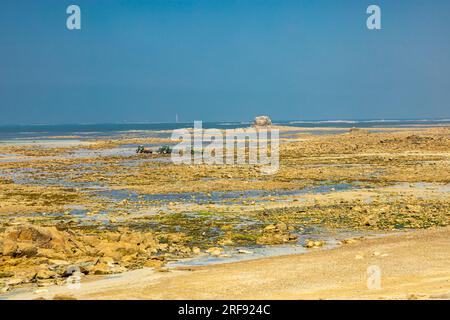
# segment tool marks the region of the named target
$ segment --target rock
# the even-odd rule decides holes
[[[234,243],[234,241],[230,239],[223,239],[219,241],[218,244],[223,246],[227,246],[235,244]]]
[[[55,278],[59,275],[56,272],[44,269],[42,269],[38,271],[36,275],[36,279],[40,280],[51,279]]]
[[[105,263],[98,263],[94,265],[87,268],[86,268],[89,274],[98,275],[104,275],[112,273],[110,267]]]
[[[194,254],[199,254],[201,252],[200,248],[196,247],[194,247],[193,246],[192,251]]]
[[[170,243],[179,243],[183,242],[183,237],[185,237],[181,234],[176,233],[172,233],[167,235],[167,241]]]
[[[124,256],[131,255],[137,253],[140,249],[138,245],[130,243],[122,242],[118,242],[114,243],[101,243],[101,244],[97,246],[98,250],[102,253],[103,257],[108,257],[113,259],[116,261],[121,261]]]
[[[287,243],[287,242],[294,241],[289,234],[272,233],[268,233],[261,236],[256,239],[256,243],[262,245],[271,245]]]
[[[3,247],[3,255],[12,256],[21,256],[32,257],[36,255],[45,256],[42,252],[45,253],[45,249],[48,249],[62,253],[72,253],[77,246],[74,242],[68,243],[69,234],[59,231],[54,227],[42,227],[26,225],[22,226],[6,228]]]
[[[293,234],[289,234],[288,237],[289,242],[297,241],[298,237],[297,235]]]
[[[253,252],[251,251],[246,250],[242,249],[238,249],[238,253],[243,254],[253,254]]]
[[[358,242],[357,240],[350,238],[349,239],[345,239],[339,242],[342,244],[350,244]]]
[[[0,272],[0,277],[8,277],[7,285],[15,286],[19,284],[37,281],[38,285],[56,282],[72,275],[67,270],[72,266],[76,266],[76,270],[84,274],[93,274],[98,275],[122,272],[130,268],[139,268],[157,252],[159,247],[158,239],[151,233],[131,231],[127,228],[120,228],[119,232],[111,232],[82,234],[69,231],[60,231],[54,227],[42,227],[18,224],[7,228],[0,236],[0,256],[6,263]],[[174,250],[178,256],[187,256],[191,254],[191,249],[183,244],[184,235],[174,234],[170,238],[170,250]],[[159,266],[164,262],[164,257],[162,262],[147,263]],[[181,244],[172,244],[179,241]]]
[[[265,231],[270,231],[268,232],[273,231],[277,230],[276,229],[276,226],[274,225],[269,225],[265,227],[264,230]]]
[[[4,287],[0,287],[0,293],[7,293],[10,289],[10,287],[8,286],[2,286]]]
[[[115,264],[115,262],[113,258],[109,257],[103,257],[99,259],[99,263],[104,263],[108,265],[110,267],[114,266]]]
[[[304,246],[307,248],[313,248],[314,246],[314,241],[310,240],[306,241],[306,242]]]
[[[14,286],[20,284],[24,282],[24,279],[20,278],[16,277],[18,278],[14,278],[8,279],[8,280],[6,284],[8,286]]]
[[[372,215],[367,217],[363,220],[363,224],[366,226],[370,226],[373,227],[377,225],[378,219],[376,216]]]
[[[13,276],[15,274],[11,271],[7,270],[4,270],[0,271],[0,278],[8,278]]]
[[[279,223],[275,226],[277,230],[277,231],[282,232],[288,231],[287,230],[288,228],[286,224],[287,223],[281,222]]]
[[[272,123],[271,119],[267,116],[258,116],[256,117],[255,118],[253,124],[256,127],[266,127],[272,125]]]
[[[315,241],[314,244],[315,247],[320,247],[324,245],[324,242],[322,241]]]
[[[148,260],[144,263],[144,267],[157,268],[159,268],[164,265],[164,261],[153,259],[149,260]]]
[[[17,250],[14,255],[17,256],[21,256],[28,257],[28,258],[36,256],[38,254],[38,250],[34,245],[24,244],[19,244],[17,248]]]
[[[311,240],[307,240],[304,246],[307,248],[318,248],[324,245],[326,243],[323,241],[317,241]]]

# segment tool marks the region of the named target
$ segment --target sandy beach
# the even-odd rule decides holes
[[[159,272],[152,269],[144,269],[127,272],[116,277],[103,277],[86,281],[77,289],[70,289],[65,286],[53,286],[32,292],[19,293],[8,295],[9,299],[51,299],[55,298],[96,299],[450,299],[450,271],[448,263],[450,259],[450,228],[442,228],[423,231],[400,232],[395,235],[355,242],[335,249],[314,251],[306,254],[284,256],[210,266],[183,268],[174,268],[167,272]],[[367,268],[374,265],[378,266],[382,273],[381,289],[367,289]]]

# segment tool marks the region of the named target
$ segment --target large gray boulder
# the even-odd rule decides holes
[[[253,125],[256,127],[266,127],[272,125],[272,123],[271,119],[267,116],[258,116],[256,117],[255,117]]]

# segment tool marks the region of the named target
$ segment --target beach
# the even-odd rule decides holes
[[[362,241],[335,249],[317,251],[306,254],[281,256],[243,262],[186,268],[177,268],[167,272],[158,272],[151,269],[141,269],[124,273],[114,277],[90,279],[78,289],[70,289],[65,286],[53,286],[43,290],[19,292],[10,296],[11,299],[51,299],[55,297],[61,299],[175,299],[179,300],[200,299],[291,299],[295,300],[304,299],[450,299],[450,271],[448,267],[450,256],[450,231],[448,227],[436,230],[413,231],[387,237]],[[378,265],[382,271],[381,289],[367,289],[366,278],[367,268],[372,265]]]
[[[134,127],[125,131],[108,130],[92,132],[94,128],[58,130],[23,134],[7,133],[0,144],[0,299],[396,299],[449,299],[450,285],[449,242],[450,206],[450,129],[446,123],[366,123],[354,130],[355,123],[338,122],[325,124],[280,123],[272,126],[280,131],[280,168],[274,175],[262,175],[258,165],[199,165],[174,164],[168,154],[136,154],[139,145],[154,149],[175,144],[170,138],[171,130],[183,124],[150,128]],[[381,271],[381,288],[368,289],[369,268],[374,266]],[[249,124],[209,124],[220,131]],[[81,285],[76,289],[67,285],[75,271]]]

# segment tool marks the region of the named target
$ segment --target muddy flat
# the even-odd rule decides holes
[[[8,299],[31,299],[42,298],[51,299],[56,295],[63,296],[71,296],[78,299],[356,299],[414,299],[419,298],[446,299],[450,298],[450,227],[403,232],[383,237],[354,242],[331,250],[317,250],[305,254],[281,256],[241,262],[190,268],[189,270],[171,270],[167,272],[158,272],[149,268],[129,272],[113,277],[88,278],[83,280],[79,289],[69,289],[65,286],[54,286],[33,292],[29,291],[9,295]],[[368,270],[369,266],[377,266],[381,272],[381,288],[368,289],[367,282],[369,277]]]

